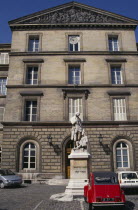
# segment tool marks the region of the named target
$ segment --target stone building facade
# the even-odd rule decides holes
[[[107,171],[130,170],[138,170],[138,54],[135,36],[135,31],[138,21],[133,19],[75,2],[65,4],[10,21],[9,25],[12,31],[12,37],[5,109],[2,132],[3,136],[1,140],[2,156],[1,167],[11,169],[22,174],[25,179],[43,179],[58,176],[65,178],[69,178],[69,170],[70,164],[68,158],[72,145],[70,137],[71,124],[69,120],[76,112],[80,112],[84,127],[89,140],[89,151],[91,155],[89,166],[91,171],[96,171],[103,170]]]

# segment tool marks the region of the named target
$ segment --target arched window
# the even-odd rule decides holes
[[[129,156],[129,147],[127,143],[123,142],[118,142],[116,145],[116,167],[119,168],[128,168],[130,167]]]
[[[36,145],[34,143],[28,142],[30,143],[25,144],[23,150],[23,169],[36,169]]]

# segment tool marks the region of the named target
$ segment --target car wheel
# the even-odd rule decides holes
[[[88,198],[84,197],[84,200],[87,204],[87,199]]]
[[[93,210],[94,208],[92,204],[93,203],[89,203],[89,210]]]
[[[0,184],[0,188],[3,189],[4,187],[4,183],[2,181]]]

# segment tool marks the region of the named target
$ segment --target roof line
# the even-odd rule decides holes
[[[126,17],[127,16],[122,16],[122,15],[107,11],[107,10],[100,9],[92,6],[80,3],[75,1],[73,1],[60,5],[53,7],[40,11],[24,16],[10,21],[9,22],[8,21],[9,25],[14,23],[15,22],[19,21],[17,22],[19,22],[28,18],[29,19],[33,17],[34,16],[39,16],[44,13],[47,13],[51,11],[52,13],[52,11],[57,9],[61,9],[66,6],[76,5],[77,6],[82,6],[87,9],[92,9],[92,8],[96,10],[97,12],[100,11],[98,12],[103,13],[109,16],[109,15],[113,16],[117,18],[126,19],[127,21],[131,21],[131,22],[133,21],[137,23],[138,25],[138,20]]]

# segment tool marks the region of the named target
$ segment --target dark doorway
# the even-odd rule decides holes
[[[73,147],[73,143],[75,143],[71,140],[70,139],[66,145],[65,152],[65,163],[66,177],[68,180],[70,177],[70,159],[68,157],[69,154],[70,156],[71,150]]]

